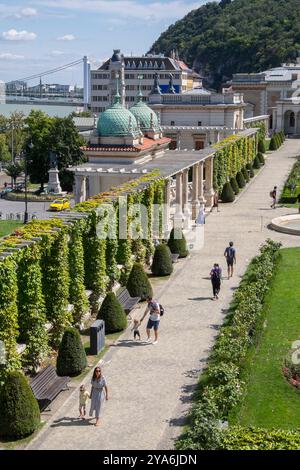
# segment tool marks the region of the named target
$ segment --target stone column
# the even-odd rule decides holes
[[[86,177],[80,175],[76,175],[75,178],[75,197],[76,203],[84,202],[86,199]]]
[[[182,200],[182,208],[184,209],[188,204],[188,178],[189,170],[187,169],[183,171],[183,177]]]
[[[199,165],[199,175],[198,179],[199,185],[198,196],[200,205],[205,204],[206,202],[204,196],[204,162],[200,162]]]
[[[193,166],[193,190],[192,188],[193,195],[192,200],[193,198],[192,205],[192,218],[194,221],[197,217],[199,210],[199,163]]]
[[[164,208],[163,217],[164,217],[163,224],[163,229],[166,237],[167,237],[169,232],[170,226],[170,214],[171,194],[171,180],[168,178],[165,183],[164,194]]]
[[[206,206],[208,207],[212,207],[213,205],[214,199],[213,178],[213,157],[209,157],[209,158],[205,160],[205,172],[206,176],[205,181],[205,192]]]
[[[183,176],[182,172],[180,172],[176,174],[176,213],[178,213],[182,214],[183,198],[183,187],[182,189]]]

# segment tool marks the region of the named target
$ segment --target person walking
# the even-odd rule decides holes
[[[219,211],[219,193],[217,190],[214,195],[213,208],[214,209],[215,207],[218,213]]]
[[[153,327],[154,331],[155,339],[153,343],[153,344],[157,344],[158,340],[158,332],[160,321],[160,304],[151,297],[149,295],[147,298],[147,306],[143,316],[140,321],[141,324],[142,322],[148,313],[150,313],[150,317],[149,317],[146,329],[147,337],[147,342],[150,342],[151,338],[150,337],[151,330]]]
[[[229,245],[225,250],[224,255],[226,259],[227,263],[228,273],[228,279],[233,276],[233,265],[236,264],[236,251],[233,245],[235,244],[231,241],[229,244]]]
[[[100,421],[101,409],[103,405],[104,400],[108,401],[108,389],[107,385],[106,380],[102,374],[101,368],[98,365],[94,370],[93,376],[91,382],[92,387],[90,395],[91,401],[90,412],[89,414],[91,418],[95,412],[96,421],[95,426],[100,426]]]
[[[298,211],[300,215],[300,192],[297,197],[298,205]]]
[[[221,286],[222,272],[221,267],[220,269],[219,264],[215,263],[210,273],[211,280],[213,291],[213,299],[211,300],[215,300],[219,298],[218,296],[219,296]]]
[[[277,193],[277,186],[274,186],[274,189],[270,192],[270,196],[271,196],[273,202],[272,203],[270,207],[274,209],[275,209],[276,205]]]

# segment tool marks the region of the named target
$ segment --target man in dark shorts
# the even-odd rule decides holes
[[[236,251],[234,247],[233,248],[233,244],[232,240],[229,244],[229,245],[225,250],[224,255],[226,259],[227,263],[228,271],[228,279],[233,276],[233,265],[236,264]]]
[[[143,316],[140,321],[140,324],[148,313],[150,313],[150,314],[146,329],[147,335],[147,342],[150,342],[150,336],[151,330],[153,327],[154,331],[155,339],[153,343],[153,344],[157,344],[158,340],[158,330],[160,322],[160,306],[158,302],[156,301],[151,297],[147,297],[147,307]]]

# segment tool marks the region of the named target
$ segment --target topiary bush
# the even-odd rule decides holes
[[[265,159],[263,154],[259,152],[258,151],[257,157],[261,165],[264,165],[265,163]]]
[[[235,195],[230,183],[231,182],[226,182],[223,188],[221,195],[221,199],[223,203],[230,203],[234,201],[235,199]]]
[[[269,150],[273,151],[277,150],[277,145],[275,137],[275,135],[273,135],[270,142],[269,149]]]
[[[144,270],[142,265],[139,263],[135,263],[132,268],[128,279],[126,287],[128,291],[132,297],[140,297],[143,302],[148,296],[151,297],[153,296],[153,290],[150,282],[147,275]]]
[[[254,173],[252,164],[248,163],[246,166],[246,169],[251,179],[252,178],[254,177]]]
[[[260,161],[257,156],[256,156],[253,162],[253,168],[255,169],[259,169],[261,165],[260,162]]]
[[[230,179],[230,183],[233,191],[236,196],[239,192],[239,186],[235,177],[233,177]]]
[[[57,370],[57,374],[60,376],[77,376],[86,368],[87,364],[86,354],[78,330],[71,328],[67,328],[63,335],[59,348],[56,366]]]
[[[260,139],[258,143],[258,151],[262,153],[265,153],[266,151],[265,143],[263,139]]]
[[[170,275],[173,271],[173,267],[171,255],[171,252],[167,244],[161,244],[156,247],[151,268],[152,273],[156,276],[166,276]]]
[[[13,371],[7,374],[4,384],[0,390],[0,408],[1,412],[0,425],[0,435],[6,438],[20,439],[28,436],[38,429],[40,422],[40,412],[38,403],[33,394],[26,378],[21,372]]]
[[[109,292],[106,296],[102,304],[98,313],[97,319],[102,319],[105,323],[105,329],[106,333],[113,333],[117,332],[122,331],[126,328],[127,324],[127,320],[126,313],[113,292]]]
[[[174,229],[174,227],[171,231],[170,236],[168,242],[168,246],[171,252],[175,254],[179,254],[179,258],[184,258],[188,256],[189,252],[187,248],[186,240],[183,233],[182,229],[178,228]]]
[[[241,171],[245,180],[246,183],[248,183],[250,179],[249,174],[246,168],[244,166]]]
[[[245,186],[246,184],[243,174],[239,171],[236,176],[236,180],[239,187],[240,188],[246,187]]]

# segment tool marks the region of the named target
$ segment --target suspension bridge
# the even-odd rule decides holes
[[[86,56],[75,61],[57,67],[52,69],[10,81],[5,83],[5,102],[9,104],[29,104],[27,103],[60,105],[83,106],[86,110],[90,101],[90,65],[87,57]],[[61,72],[72,69],[78,69],[82,64],[83,84],[83,88],[73,87],[66,85],[61,85],[50,83],[46,83],[52,81],[47,78],[51,77]],[[32,86],[32,83],[39,82]]]

